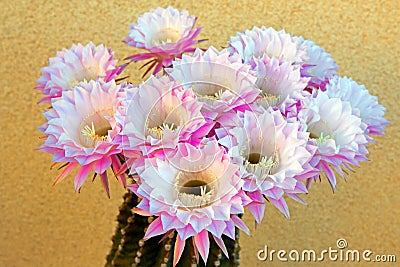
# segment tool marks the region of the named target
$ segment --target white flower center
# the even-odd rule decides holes
[[[283,96],[279,96],[263,92],[260,94],[262,98],[258,99],[257,102],[257,103],[266,108],[271,107],[275,107],[279,105],[281,101],[281,97]]]
[[[207,104],[212,105],[215,101],[219,101],[222,100],[222,97],[225,92],[232,92],[232,90],[228,87],[230,86],[224,86],[229,84],[228,82],[221,78],[215,77],[216,80],[220,79],[222,81],[220,82],[198,82],[194,84],[192,88],[199,101],[203,102]],[[205,75],[206,80],[207,79],[211,79],[211,75]],[[228,96],[228,95],[225,95],[225,101]]]
[[[222,95],[224,92],[225,91],[221,89],[214,93],[205,94],[201,94],[195,91],[195,95],[198,97],[199,101],[209,104],[211,104],[215,101],[217,101],[221,100],[222,96]]]
[[[317,122],[312,124],[308,127],[308,131],[310,132],[310,138],[315,139],[316,143],[319,145],[323,144],[330,139],[334,139],[334,135],[333,132],[331,128],[325,120],[321,120]]]
[[[165,131],[174,131],[184,124],[186,120],[187,114],[186,115],[187,110],[185,110],[183,106],[178,106],[176,107],[172,104],[161,103],[160,105],[153,108],[150,112],[145,124],[146,128],[146,133],[156,139],[162,139]]]
[[[325,135],[323,134],[325,133],[321,132],[319,137],[318,137],[311,135],[310,134],[310,138],[311,138],[315,139],[318,145],[324,144],[326,141],[333,138],[330,134]]]
[[[147,128],[147,133],[153,137],[154,138],[158,139],[162,139],[165,130],[175,131],[174,130],[178,127],[175,127],[174,123],[168,124],[169,123],[164,123],[161,125],[150,128]]]
[[[105,109],[96,111],[86,116],[80,125],[79,129],[80,133],[79,137],[82,145],[86,147],[94,147],[98,141],[106,141],[108,136],[108,130],[112,130],[111,126],[109,122],[106,118],[107,116],[112,117],[114,112],[113,113],[113,109]]]
[[[97,64],[90,66],[84,66],[84,68],[80,71],[78,71],[72,78],[71,76],[70,87],[74,87],[78,85],[81,82],[88,83],[88,81],[95,80],[100,76],[104,74],[104,70],[103,73]]]
[[[252,173],[258,177],[261,178],[272,173],[273,169],[277,168],[279,165],[279,156],[277,151],[275,151],[274,155],[269,157],[267,156],[262,155],[259,153],[251,153],[247,156],[247,160],[245,157],[245,164],[246,170],[250,173]]]
[[[282,92],[278,92],[283,90],[279,89],[278,82],[277,80],[270,77],[258,77],[256,84],[262,91],[260,95],[263,97],[257,101],[257,102],[263,106],[270,107],[270,106],[274,107],[280,105],[283,98]]]
[[[79,79],[79,80],[75,78],[70,84],[71,84],[71,87],[75,87],[76,86],[81,82],[88,83],[88,80],[85,78]]]
[[[196,172],[188,172],[180,171],[176,178],[175,184],[175,188],[177,192],[177,196],[180,201],[184,207],[180,207],[186,209],[190,209],[201,208],[209,205],[213,200],[215,192],[215,188],[212,184],[217,178],[212,172],[208,170]]]
[[[179,39],[181,35],[179,30],[172,28],[163,28],[156,32],[153,37],[151,42],[153,45],[157,45],[169,43],[176,43]]]

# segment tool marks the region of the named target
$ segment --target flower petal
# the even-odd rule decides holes
[[[75,178],[74,183],[75,191],[77,191],[80,189],[88,175],[92,168],[92,167],[89,163],[88,165],[82,166],[79,169]]]
[[[174,248],[173,265],[175,267],[179,261],[180,258],[184,249],[185,245],[185,240],[182,241],[179,235],[178,236],[177,234]]]
[[[194,242],[200,254],[204,261],[205,262],[207,262],[207,260],[209,252],[210,243],[209,239],[208,232],[207,230],[203,230],[203,231],[193,237]]]
[[[109,198],[110,198],[110,194],[108,180],[107,173],[106,171],[100,174],[101,180],[102,183],[108,197]]]
[[[150,238],[155,236],[160,235],[166,232],[163,228],[161,219],[162,218],[158,217],[149,225],[144,237],[142,238],[145,240],[149,239]]]

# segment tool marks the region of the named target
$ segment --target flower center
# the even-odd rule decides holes
[[[333,136],[329,134],[325,135],[324,134],[322,131],[319,136],[313,135],[315,134],[310,133],[310,138],[315,139],[315,140],[319,146],[320,145],[323,144],[330,139],[334,138],[333,137]]]
[[[247,161],[252,164],[256,164],[260,162],[261,156],[261,154],[257,153],[252,153],[250,154],[249,155]]]
[[[98,141],[106,141],[108,136],[108,130],[112,130],[111,126],[109,122],[106,118],[106,116],[113,116],[113,109],[105,109],[103,110],[99,110],[92,113],[85,117],[85,118],[80,125],[79,130],[80,128],[80,140],[82,145],[86,147],[94,147]]]
[[[153,45],[157,45],[169,43],[176,43],[179,39],[181,35],[179,31],[173,28],[163,28],[156,32],[153,37],[152,40]]]
[[[196,196],[201,196],[205,194],[205,192],[209,192],[210,190],[209,186],[203,181],[197,180],[193,180],[184,184],[180,191],[180,193],[183,193]]]
[[[266,77],[262,76],[257,78],[256,84],[262,91],[260,95],[262,98],[257,101],[257,102],[263,106],[270,107],[270,106],[274,107],[279,105],[284,97],[282,90],[279,86],[278,81],[277,79],[270,77]]]
[[[258,177],[264,177],[264,176],[272,173],[272,170],[279,166],[279,156],[277,151],[275,151],[274,155],[270,157],[261,155],[260,153],[250,153],[245,160],[245,164],[246,170],[250,173],[252,173]]]
[[[164,123],[161,125],[149,128],[147,128],[147,130],[148,134],[157,139],[162,139],[164,132],[164,131],[168,129],[168,130],[173,131],[177,128],[174,123]]]
[[[327,141],[334,138],[333,132],[326,120],[321,120],[313,124],[308,127],[308,131],[310,132],[310,138],[315,140],[318,145],[324,144]]]
[[[98,77],[104,74],[104,70],[102,74],[101,68],[98,67],[100,66],[94,65],[86,65],[82,70],[78,72],[71,78],[70,83],[70,87],[74,87],[78,85],[78,84],[82,82],[87,83],[92,80],[96,80],[97,78]]]
[[[207,104],[212,105],[215,101],[219,101],[222,100],[222,95],[227,91],[231,91],[230,87],[223,86],[217,83],[211,82],[205,82],[203,83],[196,83],[192,88],[199,101],[203,102]],[[226,84],[229,82],[221,82],[221,84]]]
[[[165,131],[174,131],[184,124],[186,120],[187,116],[186,111],[182,106],[176,106],[170,103],[164,103],[160,102],[160,105],[153,108],[150,112],[146,120],[145,125],[146,133],[156,139],[162,139]]]
[[[81,78],[83,79],[74,79],[71,83],[71,87],[75,87],[76,86],[81,82],[88,83],[88,80],[85,78]]]
[[[224,94],[224,90],[221,89],[219,90],[218,91],[214,93],[210,93],[202,95],[198,93],[195,93],[198,97],[210,99],[215,100],[220,100],[222,97],[223,92]]]
[[[177,192],[177,196],[180,201],[183,205],[185,209],[190,209],[201,208],[207,206],[212,202],[215,191],[215,187],[210,184],[216,180],[215,175],[211,172],[207,170],[196,172],[188,172],[180,171],[176,177],[175,188]]]
[[[281,96],[279,96],[267,93],[262,92],[261,94],[260,94],[262,98],[258,99],[257,102],[259,104],[266,108],[270,107],[274,107],[278,106],[281,101]]]

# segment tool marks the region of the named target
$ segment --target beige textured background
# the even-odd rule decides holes
[[[53,188],[52,182],[58,172],[49,170],[51,156],[35,150],[41,143],[37,127],[44,122],[41,112],[44,107],[36,104],[41,94],[33,89],[41,67],[49,64],[47,60],[63,47],[69,48],[73,42],[86,43],[91,40],[96,44],[103,43],[113,49],[119,59],[134,52],[121,42],[128,30],[128,23],[135,21],[139,14],[159,5],[166,6],[167,2],[154,3],[150,1],[59,1],[1,1],[0,7],[0,71],[1,75],[0,136],[0,266],[102,266],[110,245],[110,241],[114,228],[114,221],[123,191],[115,181],[111,182],[111,200],[106,198],[99,181],[86,183],[81,194],[73,192],[72,176]],[[287,220],[273,208],[269,208],[262,225],[249,237],[242,235],[242,266],[282,266],[278,262],[264,263],[256,261],[256,252],[266,244],[273,249],[309,249],[322,250],[335,245],[338,238],[345,237],[351,249],[369,249],[376,253],[397,255],[397,264],[382,264],[382,266],[400,266],[400,188],[399,148],[400,35],[400,1],[276,1],[256,2],[250,1],[179,1],[171,4],[178,8],[185,8],[198,17],[198,25],[204,26],[200,38],[210,38],[204,45],[224,46],[231,34],[255,26],[267,25],[313,40],[332,54],[340,66],[340,74],[350,76],[367,87],[387,108],[387,118],[392,122],[384,138],[377,138],[377,145],[370,145],[370,162],[365,163],[345,182],[340,179],[337,192],[332,195],[327,181],[314,185],[306,199],[309,205],[305,206],[290,202],[292,219]],[[350,266],[350,264],[325,262],[317,264],[286,264],[290,266]],[[132,65],[128,71],[134,81],[138,81],[137,65]],[[253,228],[250,216],[246,215],[247,221]]]

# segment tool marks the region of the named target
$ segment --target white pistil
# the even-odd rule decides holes
[[[224,90],[221,89],[219,90],[214,94],[201,94],[195,91],[195,95],[200,98],[205,98],[213,100],[220,100],[222,97],[222,93],[223,95]]]
[[[168,129],[168,130],[173,131],[178,127],[175,127],[174,123],[169,124],[165,123],[161,124],[163,125],[153,127],[151,128],[147,128],[148,134],[155,138],[160,139],[163,137],[164,131]]]
[[[326,135],[325,136],[323,132],[321,132],[319,137],[318,138],[314,138],[317,144],[320,145],[324,144],[327,140],[332,139],[333,139],[333,135],[328,134]]]
[[[217,100],[221,100],[222,99],[222,95],[224,91],[221,89],[219,91],[214,94],[214,98]]]
[[[201,180],[192,180],[186,181],[185,173],[181,171],[177,175],[175,183],[175,189],[177,193],[177,197],[184,206],[181,208],[190,209],[201,208],[207,206],[212,200],[214,195],[215,189],[214,187],[211,188],[210,186]],[[205,175],[201,173],[197,177],[201,179],[201,175]],[[181,183],[183,179],[185,183],[182,187]],[[192,176],[192,172],[189,176]]]
[[[198,97],[200,101],[204,102],[210,105],[212,105],[214,101],[218,101],[222,99],[222,96],[225,90],[220,89],[214,94],[199,94],[198,92],[194,91],[196,96]]]
[[[313,124],[308,127],[308,131],[310,132],[310,138],[315,140],[317,144],[317,145],[321,145],[328,141],[329,139],[333,139],[334,138],[334,134],[330,126],[326,120],[321,120]]]
[[[260,160],[256,163],[252,163],[248,160],[246,160],[245,165],[247,171],[254,174],[255,175],[260,178],[271,173],[273,169],[279,166],[279,159],[278,152],[276,151],[273,156],[269,157],[268,156],[264,156],[258,155],[260,156]]]
[[[208,205],[211,201],[214,193],[214,189],[213,188],[207,192],[207,187],[205,186],[201,186],[200,189],[201,190],[201,194],[200,195],[190,194],[182,192],[178,192],[178,197],[181,202],[185,207],[185,208],[192,209],[197,208],[201,208]]]

